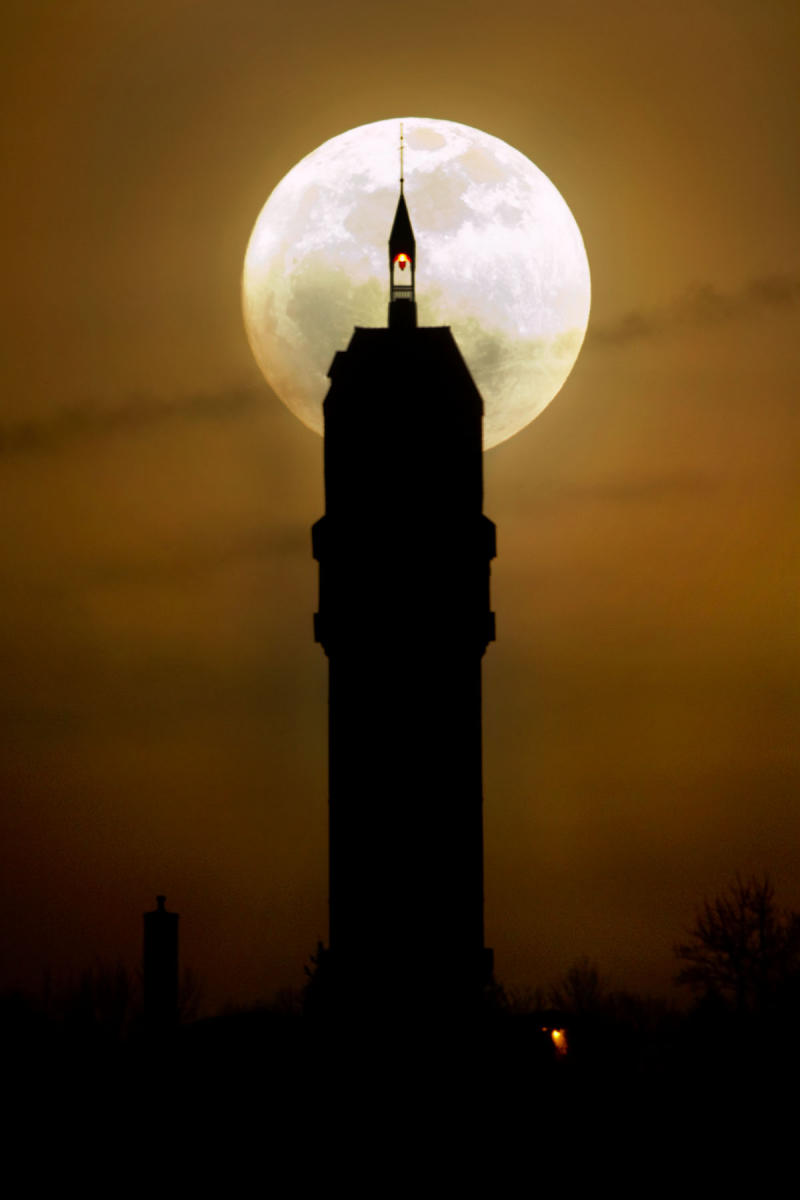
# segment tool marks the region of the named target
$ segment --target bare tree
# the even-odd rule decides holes
[[[608,988],[598,968],[586,955],[575,961],[558,982],[552,985],[549,990],[550,1003],[557,1009],[576,1015],[596,1014],[602,1010],[608,999]]]
[[[710,900],[706,899],[698,911],[688,941],[674,945],[674,950],[683,965],[676,979],[698,993],[721,996],[730,1001],[737,1013],[760,1013],[774,1005],[782,990],[800,976],[800,914],[777,907],[773,886],[768,876],[751,876],[745,880],[738,875],[723,893]]]

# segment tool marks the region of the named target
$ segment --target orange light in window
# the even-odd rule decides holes
[[[404,270],[410,261],[408,255],[403,252],[399,252],[394,259],[394,263],[398,266],[400,270]]]

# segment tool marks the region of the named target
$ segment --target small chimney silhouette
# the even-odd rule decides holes
[[[177,1024],[178,1008],[178,928],[179,914],[168,912],[165,907],[166,897],[158,894],[156,910],[144,913],[143,972],[144,1014],[146,1026],[152,1033],[163,1033],[169,1031]]]

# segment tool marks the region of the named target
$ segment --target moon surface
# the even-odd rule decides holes
[[[573,367],[585,335],[590,305],[590,271],[580,231],[560,192],[530,160],[503,141],[471,127],[447,121],[406,117],[359,126],[327,141],[295,165],[272,192],[257,219],[245,256],[242,290],[245,325],[254,356],[275,393],[310,429],[323,433],[322,402],[327,390],[327,371],[336,350],[346,348],[354,326],[386,326],[389,289],[388,240],[399,193],[399,128],[402,119],[405,138],[405,194],[416,239],[415,278],[419,325],[449,325],[485,402],[484,443],[486,449],[507,439],[533,420],[557,394]]]

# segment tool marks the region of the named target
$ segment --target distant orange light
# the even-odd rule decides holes
[[[567,1039],[564,1029],[551,1029],[551,1039],[558,1054],[564,1056],[567,1052]]]
[[[406,267],[410,262],[409,256],[403,252],[399,252],[394,258],[394,262],[401,270],[405,270]]]

